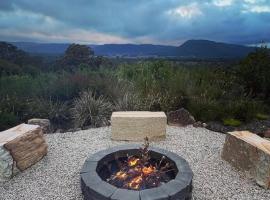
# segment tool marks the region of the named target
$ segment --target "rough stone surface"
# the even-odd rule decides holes
[[[47,133],[51,132],[51,125],[49,120],[48,119],[44,119],[35,118],[28,120],[28,124],[37,125],[39,125],[41,128],[43,132],[43,133]]]
[[[258,184],[266,188],[270,188],[270,142],[250,132],[246,131],[237,131],[228,133],[223,149],[222,154],[222,158],[227,161],[233,166],[240,170],[247,171],[249,172],[251,176],[255,179]]]
[[[80,184],[80,172],[84,162],[90,154],[112,147],[124,144],[132,144],[135,142],[115,141],[110,140],[111,132],[111,127],[103,127],[71,133],[70,132],[45,135],[50,149],[47,156],[39,162],[30,168],[19,174],[8,182],[0,183],[0,199],[7,200],[81,200],[83,199]],[[225,135],[207,130],[203,128],[195,128],[191,126],[183,127],[176,127],[168,126],[166,139],[162,141],[154,141],[151,145],[155,147],[159,147],[173,152],[181,156],[187,160],[194,173],[193,182],[193,200],[270,200],[270,190],[266,190],[257,185],[255,181],[246,177],[244,172],[236,170],[227,162],[221,159],[221,152],[225,139]],[[136,142],[137,145],[142,142]]]
[[[127,140],[136,141],[143,140],[147,136],[150,140],[159,138],[163,138],[166,136],[166,132],[167,118],[164,112],[152,112],[138,111],[133,112],[114,112],[111,117],[112,131],[112,139],[117,140]]]
[[[170,125],[186,126],[192,124],[194,124],[196,122],[194,118],[186,109],[182,108],[175,111],[172,111],[168,113],[168,121]]]
[[[31,166],[37,162],[47,154],[47,148],[48,146],[45,141],[41,128],[37,125],[22,124],[15,127],[5,131],[0,132],[0,163],[5,163],[2,168],[6,170],[3,170],[4,175],[6,178],[8,173],[10,178],[14,173],[15,167],[22,171],[26,169]]]
[[[133,190],[121,189],[109,184],[105,181],[101,181],[107,178],[103,176],[104,171],[104,167],[108,167],[109,170],[113,169],[108,166],[108,162],[114,161],[116,156],[120,157],[128,155],[135,155],[139,154],[139,150],[142,145],[120,145],[115,147],[109,148],[90,155],[84,164],[80,173],[81,175],[81,184],[82,192],[84,196],[85,200],[94,200],[93,195],[88,195],[94,192],[96,194],[96,185],[98,185],[98,189],[105,187],[109,189],[112,193],[110,197],[112,199],[125,200],[128,194],[130,200],[139,200],[137,199],[146,200],[167,200],[171,199],[182,200],[189,200],[192,195],[192,183],[193,173],[189,165],[186,160],[175,153],[151,146],[149,149],[149,155],[153,158],[161,159],[163,155],[167,157],[168,160],[172,165],[173,161],[177,170],[175,178],[159,187],[146,189],[138,192]],[[100,199],[108,199],[107,193],[100,193],[99,191]]]
[[[0,180],[2,180],[2,181],[11,177],[13,173],[13,159],[9,152],[10,151],[8,151],[2,146],[0,146]]]

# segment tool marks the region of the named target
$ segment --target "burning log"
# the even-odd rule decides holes
[[[158,161],[151,158],[149,152],[149,142],[147,137],[146,137],[143,145],[140,149],[140,156],[131,155],[131,156],[127,155],[127,159],[123,161],[116,160],[117,164],[118,162],[119,169],[115,174],[114,172],[108,180],[107,178],[107,182],[118,187],[133,190],[140,190],[148,188],[158,187],[164,182],[166,181],[166,173],[175,169],[166,161],[166,157],[164,156]]]

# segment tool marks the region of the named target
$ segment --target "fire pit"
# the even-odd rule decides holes
[[[114,147],[106,150],[101,151],[90,156],[86,161],[81,171],[81,186],[83,195],[86,200],[165,200],[169,199],[176,200],[187,200],[191,199],[192,189],[192,180],[193,174],[187,162],[182,158],[176,154],[162,149],[150,147],[148,141],[146,140],[143,148],[138,145],[126,145]]]

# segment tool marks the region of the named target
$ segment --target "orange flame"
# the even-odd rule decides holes
[[[128,163],[130,167],[137,165],[137,164],[139,160],[138,158],[133,158],[129,160]]]
[[[125,180],[128,176],[128,174],[122,171],[120,171],[116,173],[115,177],[121,180]]]
[[[142,171],[145,176],[146,174],[146,176],[152,173],[156,170],[156,168],[152,166],[148,166],[150,167],[143,167]]]
[[[141,185],[141,184],[143,180],[142,176],[140,175],[134,178],[127,184],[129,188],[132,188],[138,190]]]

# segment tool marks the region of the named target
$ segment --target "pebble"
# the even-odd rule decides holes
[[[83,200],[80,187],[80,177],[79,172],[85,160],[89,155],[98,151],[104,149],[129,142],[123,142],[111,141],[110,136],[111,131],[110,127],[98,128],[73,132],[49,134],[46,137],[49,147],[49,152],[47,156],[35,165],[6,182],[0,182],[0,200],[26,200],[30,199],[37,200]],[[191,126],[183,127],[176,127],[168,126],[166,139],[162,141],[152,142],[151,145],[169,150],[178,154],[188,161],[194,173],[193,184],[193,200],[217,199],[258,200],[270,200],[270,190],[266,190],[258,186],[254,181],[244,174],[239,172],[233,168],[227,163],[221,159],[220,155],[225,139],[225,135],[202,128],[196,128]]]

